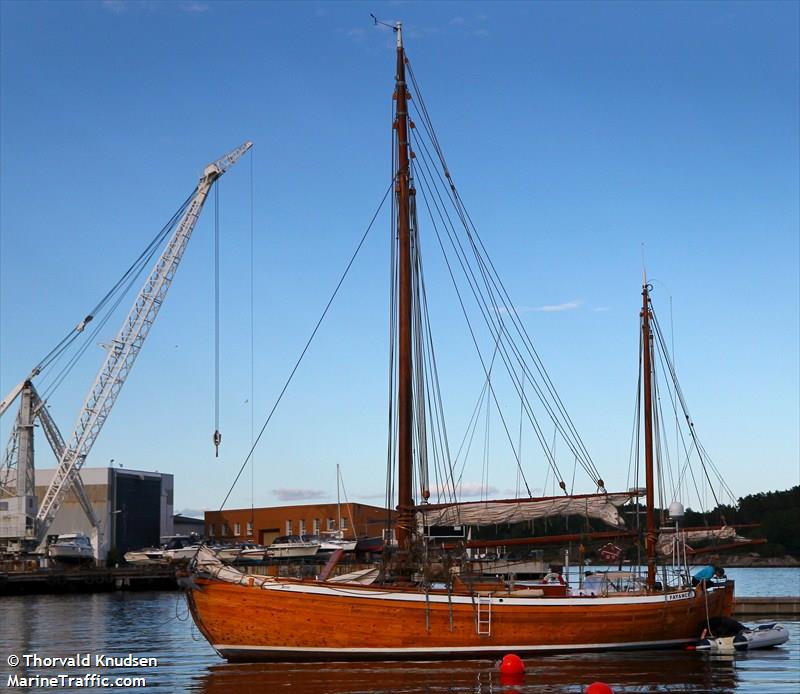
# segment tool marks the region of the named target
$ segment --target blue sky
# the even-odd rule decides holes
[[[591,454],[612,490],[627,484],[628,452],[634,405],[642,254],[655,287],[653,299],[666,327],[671,299],[677,370],[701,439],[737,495],[798,484],[799,307],[798,3],[417,3],[13,2],[0,2],[0,244],[0,392],[5,393],[93,306],[191,191],[204,165],[249,138],[255,152],[224,176],[221,189],[222,345],[221,457],[213,457],[213,366],[212,205],[207,206],[162,312],[87,464],[156,469],[176,474],[176,509],[217,508],[250,445],[250,166],[255,197],[255,420],[258,429],[387,185],[393,60],[391,33],[373,26],[369,14],[405,22],[407,49],[462,196]],[[349,498],[380,504],[385,474],[388,223],[385,215],[371,236],[256,454],[254,503],[261,505],[293,497],[335,499],[335,464],[341,464]],[[444,287],[432,316],[452,437],[460,438],[482,381],[462,320],[442,308],[452,297],[430,241],[428,282]],[[51,399],[52,412],[66,436],[101,360],[102,350],[95,347]],[[509,451],[498,452],[488,482],[500,496],[515,486]],[[523,461],[533,488],[545,488],[546,468],[530,440]],[[250,506],[250,471],[228,505]],[[481,482],[480,459],[464,475],[470,486]],[[44,440],[38,444],[40,466],[51,466]],[[105,340],[111,339],[123,314],[110,322]],[[5,441],[12,417],[5,415],[0,431]]]

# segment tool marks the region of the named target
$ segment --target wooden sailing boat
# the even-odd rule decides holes
[[[415,391],[412,324],[412,228],[414,191],[410,175],[410,127],[402,30],[398,23],[394,126],[397,149],[397,170],[394,180],[397,203],[398,257],[397,326],[398,348],[397,394],[397,546],[383,575],[391,579],[368,585],[320,580],[307,580],[249,576],[223,564],[208,548],[198,552],[186,596],[199,630],[220,655],[230,660],[328,660],[469,658],[513,651],[520,653],[678,646],[696,640],[710,618],[730,614],[733,602],[733,583],[716,586],[664,586],[656,580],[656,526],[653,512],[654,498],[649,308],[647,283],[643,288],[642,330],[644,361],[645,446],[647,470],[646,583],[623,590],[604,590],[600,595],[571,593],[565,585],[556,590],[516,586],[511,582],[471,582],[451,571],[439,585],[411,573],[422,543],[419,528],[451,522],[452,506],[414,504],[412,454],[414,446],[413,396]],[[628,496],[601,493],[571,497],[487,502],[459,507],[457,517],[468,524],[478,523],[477,516],[499,519],[535,518],[554,510],[567,514],[577,511],[617,523],[616,507]],[[427,503],[427,488],[420,494]]]

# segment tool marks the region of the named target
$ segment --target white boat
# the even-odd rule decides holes
[[[144,548],[144,549],[126,552],[123,557],[128,564],[137,565],[160,564],[167,563],[167,559],[164,555],[164,550],[159,548]]]
[[[60,534],[55,543],[51,544],[49,548],[49,553],[51,557],[62,561],[71,561],[75,562],[86,561],[90,561],[94,559],[94,552],[89,538],[85,535],[81,533]]]
[[[164,546],[163,555],[168,562],[183,561],[187,561],[193,558],[201,546],[192,538],[184,536],[175,536],[168,539]]]
[[[320,544],[319,552],[331,552],[341,550],[348,552],[355,550],[357,543],[357,539],[348,540],[344,539],[342,531],[325,532],[320,535],[303,535],[302,540],[309,542],[316,542]]]
[[[265,557],[266,548],[260,545],[253,543],[242,543],[238,545],[221,549],[217,553],[222,561],[230,563],[253,563],[263,561]]]
[[[127,563],[135,565],[162,564],[178,561],[187,561],[194,557],[200,545],[192,538],[185,536],[168,536],[161,539],[166,540],[159,548],[151,547],[130,551],[124,554],[124,558]]]
[[[788,632],[781,624],[773,623],[759,625],[754,628],[745,629],[734,637],[734,646],[736,650],[752,650],[777,646],[787,642],[789,637]]]
[[[291,535],[277,537],[267,549],[265,553],[267,558],[304,558],[316,555],[320,548],[321,544],[319,541],[304,540],[299,536]]]
[[[760,624],[752,629],[729,618],[722,626],[715,635],[700,639],[694,650],[709,651],[713,653],[732,653],[736,651],[753,651],[759,648],[770,648],[786,643],[789,639],[789,632],[780,624]]]

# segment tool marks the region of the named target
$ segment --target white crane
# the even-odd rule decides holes
[[[34,527],[25,535],[38,544],[44,540],[66,493],[73,488],[92,521],[93,513],[80,482],[79,472],[111,410],[162,305],[212,185],[252,147],[252,143],[248,141],[206,167],[182,218],[150,273],[117,335],[108,347],[106,358],[84,402],[67,446],[35,391],[25,388],[31,377],[19,384],[0,402],[1,414],[18,395],[27,393],[32,400],[25,409],[37,415],[58,458],[57,468],[35,516]],[[25,470],[17,469],[17,485],[32,474],[32,432],[28,465],[20,459]],[[32,427],[33,420],[25,414],[21,427]],[[91,317],[87,317],[75,330],[81,331]]]

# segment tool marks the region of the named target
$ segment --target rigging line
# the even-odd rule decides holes
[[[501,357],[515,387],[521,398],[522,396],[519,385],[516,381],[505,346],[501,341],[502,332],[488,316],[489,310],[485,301],[479,291],[470,279],[470,273],[465,266],[465,262],[468,266],[468,260],[462,258],[458,251],[458,244],[454,241],[446,222],[442,212],[434,197],[433,203],[437,210],[453,247],[471,290],[478,303],[484,321],[487,325],[501,348]],[[428,211],[439,241],[442,252],[449,269],[452,281],[460,300],[462,310],[472,334],[473,342],[483,365],[483,358],[466,311],[454,274],[451,269],[447,254],[435,223],[428,199],[424,193],[429,184],[428,180],[425,174],[424,170],[420,170],[421,177],[420,178],[423,184],[423,196],[428,207]],[[536,432],[543,450],[551,465],[556,465],[556,463],[549,454],[549,449],[546,443],[537,420],[527,400],[523,398],[528,406],[528,416]],[[513,441],[506,425],[506,432],[513,451],[517,460],[517,464],[521,467],[515,448]],[[496,405],[500,411],[499,403],[493,389],[490,383],[490,388],[495,401]],[[500,410],[501,419],[505,425],[505,419]],[[556,469],[559,479],[561,479],[561,473]],[[534,380],[532,380],[535,390],[537,387]],[[495,335],[495,329],[498,333]]]
[[[177,220],[181,216],[196,192],[196,188],[168,222],[151,241],[145,249],[113,286],[90,311],[81,323],[70,331],[65,338],[42,359],[37,366],[41,371],[47,366],[68,347],[71,343],[83,330],[86,324],[103,308],[110,298],[128,279],[132,273],[138,276],[142,271],[142,265],[150,259],[159,245],[174,226]]]
[[[222,510],[239,479],[247,463],[251,458],[273,415],[281,401],[299,366],[310,346],[351,268],[386,200],[393,187],[395,180],[393,177],[348,263],[312,332],[291,371],[246,457],[239,470],[219,509]]]
[[[417,457],[419,472],[419,484],[421,492],[429,484],[426,405],[426,400],[424,396],[426,375],[424,353],[423,349],[422,310],[420,299],[420,285],[421,263],[415,201],[415,194],[410,201],[410,222],[412,289],[412,307],[414,375],[413,394],[412,402],[415,410],[414,422],[417,445]],[[413,188],[413,169],[410,176],[411,185]]]
[[[710,486],[713,486],[706,469],[706,463],[707,461],[717,477],[723,488],[730,497],[735,500],[732,490],[728,487],[719,471],[707,455],[704,455],[705,450],[697,437],[693,422],[690,415],[681,390],[676,371],[669,355],[666,349],[664,336],[654,312],[654,321],[657,337],[662,351],[665,355],[666,360],[676,393],[678,397],[688,425],[690,434],[697,450],[702,465]],[[719,503],[719,501],[712,488],[712,494],[716,502]]]
[[[669,308],[671,343],[671,347],[670,352],[674,362],[675,360],[675,338],[674,329],[673,306],[673,298],[670,294],[669,301]],[[673,408],[675,417],[675,428],[676,450],[677,452],[679,449],[679,419],[677,409]],[[682,490],[679,487],[678,491],[678,495],[680,495]],[[677,483],[680,485],[680,476]]]
[[[524,407],[522,400],[520,397],[520,417],[519,426],[518,447],[520,458],[522,458],[523,423]],[[520,483],[519,470],[517,470],[515,488],[515,496],[518,497],[520,489]],[[523,396],[524,398],[524,389],[526,378],[523,370],[522,384]]]
[[[595,480],[600,480],[600,475],[557,392],[532,342],[519,317],[482,241],[459,195],[448,169],[440,146],[421,94],[411,72],[423,111],[422,122],[439,156],[445,175],[450,183],[450,195],[462,221],[475,253],[479,255],[470,233],[471,228],[481,247],[493,274],[492,281],[496,288],[498,284],[511,306],[509,313],[516,328],[544,381],[573,436],[594,471]],[[419,112],[413,101],[412,105]],[[481,264],[486,264],[478,259]]]
[[[251,146],[249,159],[250,167],[250,275],[250,297],[250,405],[250,445],[253,446],[255,425],[254,410],[254,318],[254,226],[254,146]],[[254,513],[254,472],[255,456],[253,455],[250,462],[251,504],[251,528],[255,534]]]
[[[422,122],[438,154],[444,170],[444,172],[450,182],[451,196],[464,226],[479,263],[486,284],[490,294],[492,294],[490,284],[494,284],[495,286],[499,283],[508,299],[508,295],[494,268],[483,244],[463,204],[463,202],[458,195],[447,168],[441,148],[432,126],[428,112],[415,79],[412,74],[412,80],[415,84],[415,88],[420,99],[422,110]],[[577,452],[570,441],[570,437],[562,432],[566,440],[575,453],[577,458],[581,459],[581,463],[584,468],[597,482],[600,482],[600,475],[578,433],[571,419],[565,409],[548,375],[531,342],[521,323],[519,325],[515,322],[515,326],[523,339],[523,344],[526,337],[529,345],[526,345],[529,355],[533,349],[532,358],[543,377],[545,385],[551,393],[555,404],[559,408],[567,426],[579,447]],[[491,268],[494,272],[494,277],[491,278],[491,283],[489,283],[483,270],[486,266],[486,262],[481,259],[481,256],[470,234],[470,224],[481,246]],[[516,317],[516,321],[519,322],[519,318],[515,314],[515,310],[512,305],[509,314],[512,315],[512,320]],[[549,407],[543,398],[539,396],[543,403],[549,410]],[[423,147],[427,152],[427,147],[422,140]],[[416,136],[417,141],[421,141],[420,137]],[[502,317],[499,324],[503,325]],[[551,412],[551,417],[555,418]],[[512,374],[512,382],[514,379]]]
[[[486,374],[485,360],[478,345],[476,337],[470,321],[459,289],[453,273],[451,265],[446,252],[444,250],[444,246],[432,213],[428,199],[425,193],[429,184],[425,172],[421,170],[421,180],[423,184],[423,197],[428,208],[429,215],[435,231],[446,262],[449,270],[452,282],[460,301],[462,310],[470,330],[475,348]],[[517,460],[517,464],[521,470],[521,465],[516,451],[515,446],[497,398],[495,391],[491,384],[491,379],[489,379],[489,388],[493,398],[497,407],[511,447]],[[495,336],[496,346],[502,347],[501,352],[501,356],[506,366],[507,371],[511,373],[507,355],[500,341],[501,334],[499,330]],[[464,268],[464,262],[456,249],[457,258],[464,271],[469,284],[469,275]],[[475,287],[470,284],[473,294],[478,301],[480,307],[481,298]],[[484,312],[483,318],[490,330],[494,327],[492,322],[488,320]],[[443,222],[445,222],[441,211],[434,197],[433,203],[436,207]],[[538,425],[535,422],[535,417],[531,417],[534,428],[538,429]],[[445,229],[449,235],[450,233],[445,223]],[[526,487],[531,494],[526,480]],[[551,460],[550,463],[553,464],[556,462]],[[452,237],[451,238],[451,244],[453,244]],[[544,440],[540,436],[540,441]],[[531,412],[528,416],[532,416]],[[518,385],[517,389],[519,393]]]
[[[344,496],[351,527],[354,537],[357,537],[356,529],[352,512],[352,507],[349,501],[343,479],[340,473],[336,484],[341,483],[342,492]],[[341,531],[341,528],[336,528]]]
[[[101,299],[78,325],[70,330],[64,338],[40,360],[36,367],[40,372],[61,356],[64,352],[83,331],[85,327],[107,303],[110,298],[129,278],[133,272],[134,277],[140,275],[144,266],[152,256],[160,243],[173,227],[176,221],[186,208],[196,192],[196,188],[169,221],[150,242],[146,248],[117,281],[113,286]]]
[[[453,272],[451,264],[444,250],[444,245],[437,226],[434,220],[427,197],[425,194],[425,178],[423,173],[421,181],[423,181],[422,195],[438,241],[441,249],[455,290],[473,342],[486,377],[489,383],[488,387],[499,413],[502,423],[516,460],[517,464],[521,469],[520,461],[518,456],[504,416],[491,383],[490,377],[482,354],[478,345],[477,338],[466,310],[466,308]],[[523,472],[523,477],[528,495],[533,497]]]
[[[395,409],[395,388],[396,384],[395,363],[397,347],[396,331],[397,315],[397,304],[396,300],[398,280],[398,272],[396,259],[398,242],[397,235],[397,216],[396,212],[397,200],[394,196],[390,210],[390,229],[389,302],[389,309],[386,313],[389,317],[389,359],[388,382],[388,404],[386,476],[386,529],[389,530],[392,520],[390,511],[394,498],[395,448],[397,420]],[[397,148],[393,130],[389,130],[391,170],[393,176],[396,170]],[[394,103],[390,99],[390,122],[394,121]]]
[[[676,482],[674,478],[668,440],[664,429],[666,421],[663,412],[663,405],[661,395],[662,387],[658,385],[658,399],[654,401],[655,405],[654,411],[658,422],[658,428],[661,439],[658,444],[660,448],[663,448],[663,455],[665,459],[665,465],[669,478],[673,499],[677,499]],[[654,352],[653,364],[657,363],[656,357],[661,361],[657,362],[663,367],[663,354],[656,348]],[[668,379],[664,379],[666,389],[668,396],[674,407],[674,403],[670,387],[670,383]],[[654,375],[657,381],[658,373],[654,368]],[[679,451],[675,450],[675,455],[679,456]]]
[[[686,419],[690,434],[700,455],[699,443],[693,422],[690,415],[673,365],[666,349],[665,340],[658,321],[653,310],[654,323],[656,328],[655,331],[665,357],[673,383]],[[706,464],[702,464],[703,472],[708,481],[715,502],[719,505],[719,501],[713,489],[713,484],[709,476]],[[725,483],[721,478],[720,481],[732,497],[732,493]]]
[[[482,406],[489,383],[489,379],[485,378],[483,382],[482,387],[472,412],[454,460],[456,462],[461,458],[461,467],[457,480],[455,477],[453,483],[456,487],[463,479],[467,459],[471,449],[472,443],[479,419]],[[496,356],[497,352],[496,345],[489,366],[489,374],[491,374]],[[468,444],[465,451],[464,444]],[[462,450],[465,452],[462,458]]]
[[[421,302],[420,307],[424,318],[425,336],[427,343],[428,359],[433,385],[435,421],[439,435],[442,456],[449,469],[450,479],[454,479],[454,469],[448,439],[438,372],[438,368],[433,341],[433,335],[428,307],[427,292],[423,269],[421,244],[417,233],[416,238],[416,244],[419,267],[419,289]],[[453,498],[457,495],[453,486]],[[426,376],[429,370],[425,370]]]
[[[45,387],[40,395],[41,399],[45,401],[57,390],[90,346],[94,344],[99,334],[105,327],[112,316],[123,300],[128,294],[139,275],[132,275],[128,280],[127,285],[123,291],[119,292],[114,302],[101,317],[100,321],[95,323],[93,329],[85,341],[56,375],[51,383]]]
[[[469,237],[469,226],[471,225],[475,233],[475,234],[482,246],[492,269],[495,270],[488,255],[485,248],[482,243],[475,227],[467,212],[462,200],[458,194],[446,163],[443,152],[436,136],[435,131],[420,90],[410,66],[408,67],[411,74],[415,89],[419,97],[419,101],[422,109],[422,119],[423,125],[429,136],[436,151],[444,170],[444,173],[449,182],[449,194],[455,206],[463,225]],[[549,381],[549,378],[542,362],[538,357],[538,353],[533,348],[533,353],[534,361],[537,367],[537,368],[546,380]],[[515,309],[513,309],[513,304],[508,296],[507,292],[505,292],[506,297],[511,305],[513,312],[509,311],[509,314],[512,315],[512,323],[516,316],[517,321],[519,320]],[[515,326],[520,334],[520,327],[522,327],[522,332],[525,333],[524,337],[528,337],[528,342],[530,342],[530,348],[528,349],[529,353],[533,347],[531,342],[520,321],[520,326]],[[475,246],[470,237],[470,242],[473,247],[473,251],[479,258],[479,255]],[[573,425],[572,430],[582,446],[582,442]],[[569,417],[562,405],[562,411],[568,421]],[[584,447],[584,451],[590,462],[591,459]],[[419,112],[414,102],[412,102],[412,106]],[[500,281],[498,276],[497,278],[502,288],[502,282]],[[485,265],[479,259],[479,264]],[[599,478],[599,473],[595,476]],[[443,180],[442,184],[446,186]],[[441,173],[439,177],[441,181]],[[497,275],[496,270],[494,275]],[[489,288],[491,294],[491,288]],[[425,147],[424,142],[423,145]],[[503,289],[505,291],[504,286]]]
[[[631,440],[629,454],[628,468],[626,478],[629,489],[638,487],[638,427],[640,415],[641,395],[642,365],[642,354],[641,350],[642,340],[642,332],[638,329],[639,343],[639,354],[637,374],[637,380],[634,417],[631,435]],[[631,467],[635,457],[637,466],[632,480],[631,475]]]
[[[445,216],[450,223],[450,228],[445,224],[451,242],[473,293],[480,307],[483,318],[490,330],[506,334],[509,339],[509,345],[512,350],[517,361],[523,369],[528,370],[519,348],[516,345],[513,337],[505,325],[502,316],[498,315],[498,311],[490,311],[486,301],[478,288],[478,283],[473,270],[460,241],[455,241],[450,229],[456,233],[448,214],[445,212],[443,217],[442,210],[444,206],[441,196],[436,193],[442,203],[442,208],[433,200],[443,222]],[[594,480],[598,480],[600,476],[590,457],[582,455],[571,440],[569,435],[562,427],[557,416],[532,374],[528,371],[532,385],[537,395],[553,421],[560,430],[565,440],[574,453],[581,461],[582,466]],[[478,260],[480,271],[489,295],[495,296],[485,274],[485,264],[481,260],[474,243],[470,242],[472,250]],[[512,371],[509,358],[503,346],[503,358],[510,377],[520,397],[524,397],[519,386],[517,377]],[[429,171],[427,145],[415,135],[416,140],[421,143],[423,150],[422,159],[425,166]],[[510,315],[511,310],[506,304],[506,310]],[[529,417],[535,418],[530,409]],[[493,306],[498,302],[491,301]],[[462,217],[462,225],[466,223]],[[494,315],[495,319],[487,317]],[[537,368],[541,374],[541,369]],[[500,301],[504,303],[501,297]]]

